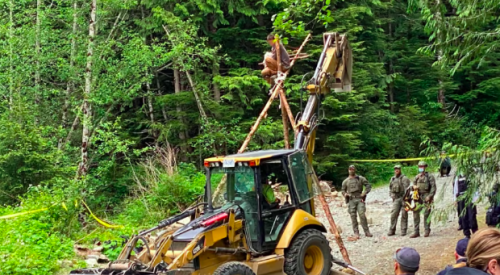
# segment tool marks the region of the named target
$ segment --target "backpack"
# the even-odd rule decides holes
[[[492,205],[487,211],[486,214],[486,224],[489,226],[496,226],[499,222],[499,215],[498,211],[494,211],[498,209]]]
[[[468,180],[465,178],[463,178],[459,177],[458,180],[458,193],[460,194],[464,193],[467,189],[468,185]]]

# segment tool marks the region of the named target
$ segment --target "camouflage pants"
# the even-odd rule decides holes
[[[353,230],[355,234],[359,234],[357,215],[359,215],[361,225],[365,233],[365,234],[370,232],[368,226],[366,215],[365,216],[366,208],[365,203],[361,201],[361,198],[351,198],[348,205],[349,213],[351,217],[352,224]]]
[[[430,224],[431,226],[430,217],[432,205],[432,204],[425,203],[424,207],[418,211],[414,212],[413,211],[414,227],[414,233],[415,233],[419,234],[420,230],[419,231],[420,219],[421,213],[423,212],[424,221],[424,225],[425,231],[430,231]],[[426,194],[422,194],[421,196],[424,201],[429,196]]]
[[[400,198],[396,198],[393,202],[391,213],[391,217],[390,232],[394,232],[396,231],[396,227],[399,215],[401,212],[401,233],[405,233],[407,232],[408,220],[408,215],[407,211],[404,210],[404,202],[402,197]]]

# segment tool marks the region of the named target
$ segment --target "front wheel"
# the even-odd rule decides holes
[[[331,249],[326,238],[319,230],[313,229],[307,229],[296,235],[291,245],[287,250],[285,254],[285,263],[284,267],[286,275],[329,275],[332,266],[331,257]]]
[[[213,274],[214,275],[256,275],[250,267],[245,264],[238,262],[228,262],[218,267]]]

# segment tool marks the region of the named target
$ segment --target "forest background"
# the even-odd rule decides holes
[[[265,40],[268,33],[277,32],[290,51],[297,48],[310,31],[314,36],[304,50],[311,57],[296,63],[285,86],[293,112],[297,114],[306,95],[300,88],[313,71],[322,48],[322,33],[334,31],[347,34],[353,49],[353,92],[329,95],[323,102],[314,165],[320,178],[338,185],[346,175],[349,159],[386,159],[415,157],[428,148],[473,149],[498,144],[499,113],[500,77],[498,42],[498,1],[487,1],[317,0],[196,0],[182,1],[160,0],[0,0],[0,198],[0,216],[26,211],[49,208],[45,211],[9,219],[0,219],[0,271],[4,274],[52,274],[64,269],[66,258],[75,267],[83,264],[74,259],[73,244],[93,242],[96,237],[119,244],[119,236],[137,231],[183,209],[202,193],[204,183],[203,158],[236,152],[266,101],[269,86],[260,76],[262,54],[270,49]],[[247,149],[284,148],[281,111],[274,105]],[[360,163],[357,169],[373,183],[386,182],[392,173],[392,163]],[[103,229],[82,210],[82,200],[99,216],[124,226],[113,230]],[[119,250],[109,248],[107,253],[111,258]]]

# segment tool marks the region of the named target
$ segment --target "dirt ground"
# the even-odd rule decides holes
[[[362,234],[361,239],[351,242],[346,239],[352,235],[351,221],[342,197],[327,197],[335,222],[341,229],[341,235],[350,257],[352,264],[368,274],[394,274],[393,255],[396,250],[404,246],[415,248],[421,254],[421,266],[418,274],[436,274],[447,265],[454,262],[453,252],[457,241],[463,237],[462,231],[457,231],[458,223],[457,213],[453,206],[452,182],[453,172],[450,177],[438,178],[436,174],[437,192],[435,198],[435,208],[431,228],[431,235],[427,238],[423,237],[423,218],[421,218],[420,230],[422,237],[413,239],[407,237],[413,232],[413,213],[409,213],[408,222],[408,235],[404,237],[400,236],[400,226],[398,221],[396,236],[387,237],[390,222],[391,200],[389,196],[388,186],[383,186],[379,188],[373,188],[367,199],[367,216],[371,233],[375,236],[369,239]],[[332,252],[334,256],[343,259],[332,234],[327,234],[327,238],[331,241]],[[324,224],[329,225],[318,201],[316,205],[316,214]],[[480,206],[478,210],[478,222],[480,227],[484,227],[484,207]]]

